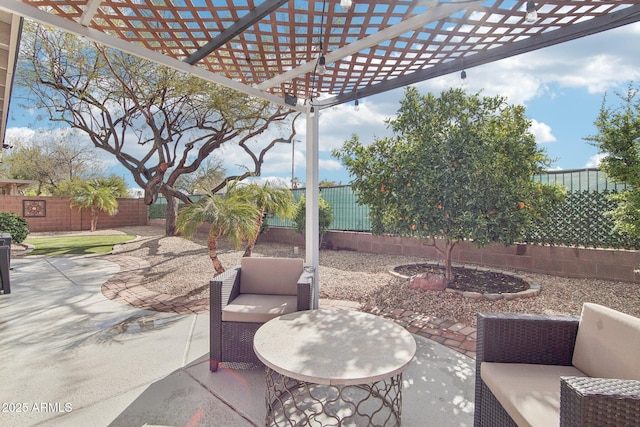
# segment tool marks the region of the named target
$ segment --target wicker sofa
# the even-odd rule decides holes
[[[236,362],[261,364],[253,349],[253,339],[256,331],[265,322],[283,314],[311,309],[313,272],[305,270],[302,258],[285,258],[249,257],[241,259],[241,265],[228,270],[210,281],[210,370],[216,372],[220,362]]]
[[[583,307],[581,317],[495,313],[480,313],[478,319],[474,426],[478,427],[519,426],[640,426],[640,319],[616,311],[599,305],[586,303]]]

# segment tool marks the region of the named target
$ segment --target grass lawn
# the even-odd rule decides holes
[[[103,254],[111,251],[114,245],[133,240],[136,236],[126,235],[98,235],[94,236],[67,236],[61,237],[29,238],[24,241],[36,247],[29,255],[53,255],[76,254]]]

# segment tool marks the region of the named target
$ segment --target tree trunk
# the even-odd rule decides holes
[[[222,264],[217,255],[217,240],[220,236],[220,234],[216,235],[210,232],[208,236],[207,244],[208,248],[208,252],[211,260],[213,264],[216,274],[220,274],[226,271]]]
[[[97,224],[99,212],[92,205],[91,210],[90,232],[95,232],[97,228]]]
[[[451,257],[453,249],[456,243],[450,240],[451,239],[446,239],[445,256],[445,277],[447,284],[451,283],[453,281],[452,262]]]
[[[165,236],[175,236],[177,231],[176,230],[176,223],[178,212],[179,203],[177,199],[170,195],[165,195],[167,202],[167,206],[165,220]]]
[[[254,248],[261,231],[263,222],[264,214],[264,210],[261,210],[258,217],[256,221],[257,231],[254,237],[250,240],[248,242],[247,246],[243,255],[243,257],[251,257]]]

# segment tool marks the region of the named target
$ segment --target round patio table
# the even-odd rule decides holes
[[[415,356],[416,342],[406,329],[391,321],[366,313],[344,310],[319,309],[283,315],[266,323],[257,330],[254,340],[254,349],[257,356],[266,366],[266,378],[267,386],[266,403],[267,409],[266,426],[397,426],[401,425],[402,389],[402,373]]]

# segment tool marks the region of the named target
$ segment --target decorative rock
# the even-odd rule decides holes
[[[476,292],[465,291],[463,292],[457,291],[453,291],[457,293],[462,293],[462,295],[464,298],[475,299],[479,299],[483,297],[483,294]]]
[[[541,291],[541,287],[539,283],[529,281],[526,277],[508,272],[509,271],[498,270],[480,266],[467,266],[454,264],[454,267],[461,267],[479,271],[486,271],[513,276],[522,280],[529,284],[529,289],[518,292],[508,293],[482,293],[471,291],[458,290],[446,287],[446,282],[442,274],[424,273],[408,277],[393,270],[389,270],[390,274],[399,278],[408,280],[408,288],[412,289],[429,290],[436,290],[454,293],[458,294],[467,299],[484,299],[488,301],[494,301],[505,300],[510,301],[521,298],[530,298],[539,295]],[[432,263],[435,267],[440,264]]]
[[[429,290],[438,290],[440,291],[445,289],[447,284],[444,276],[439,274],[422,273],[411,277],[408,282],[408,288],[412,289]]]
[[[530,289],[528,290],[526,290],[519,293],[518,294],[520,298],[528,298],[536,296],[540,293],[540,290]]]

